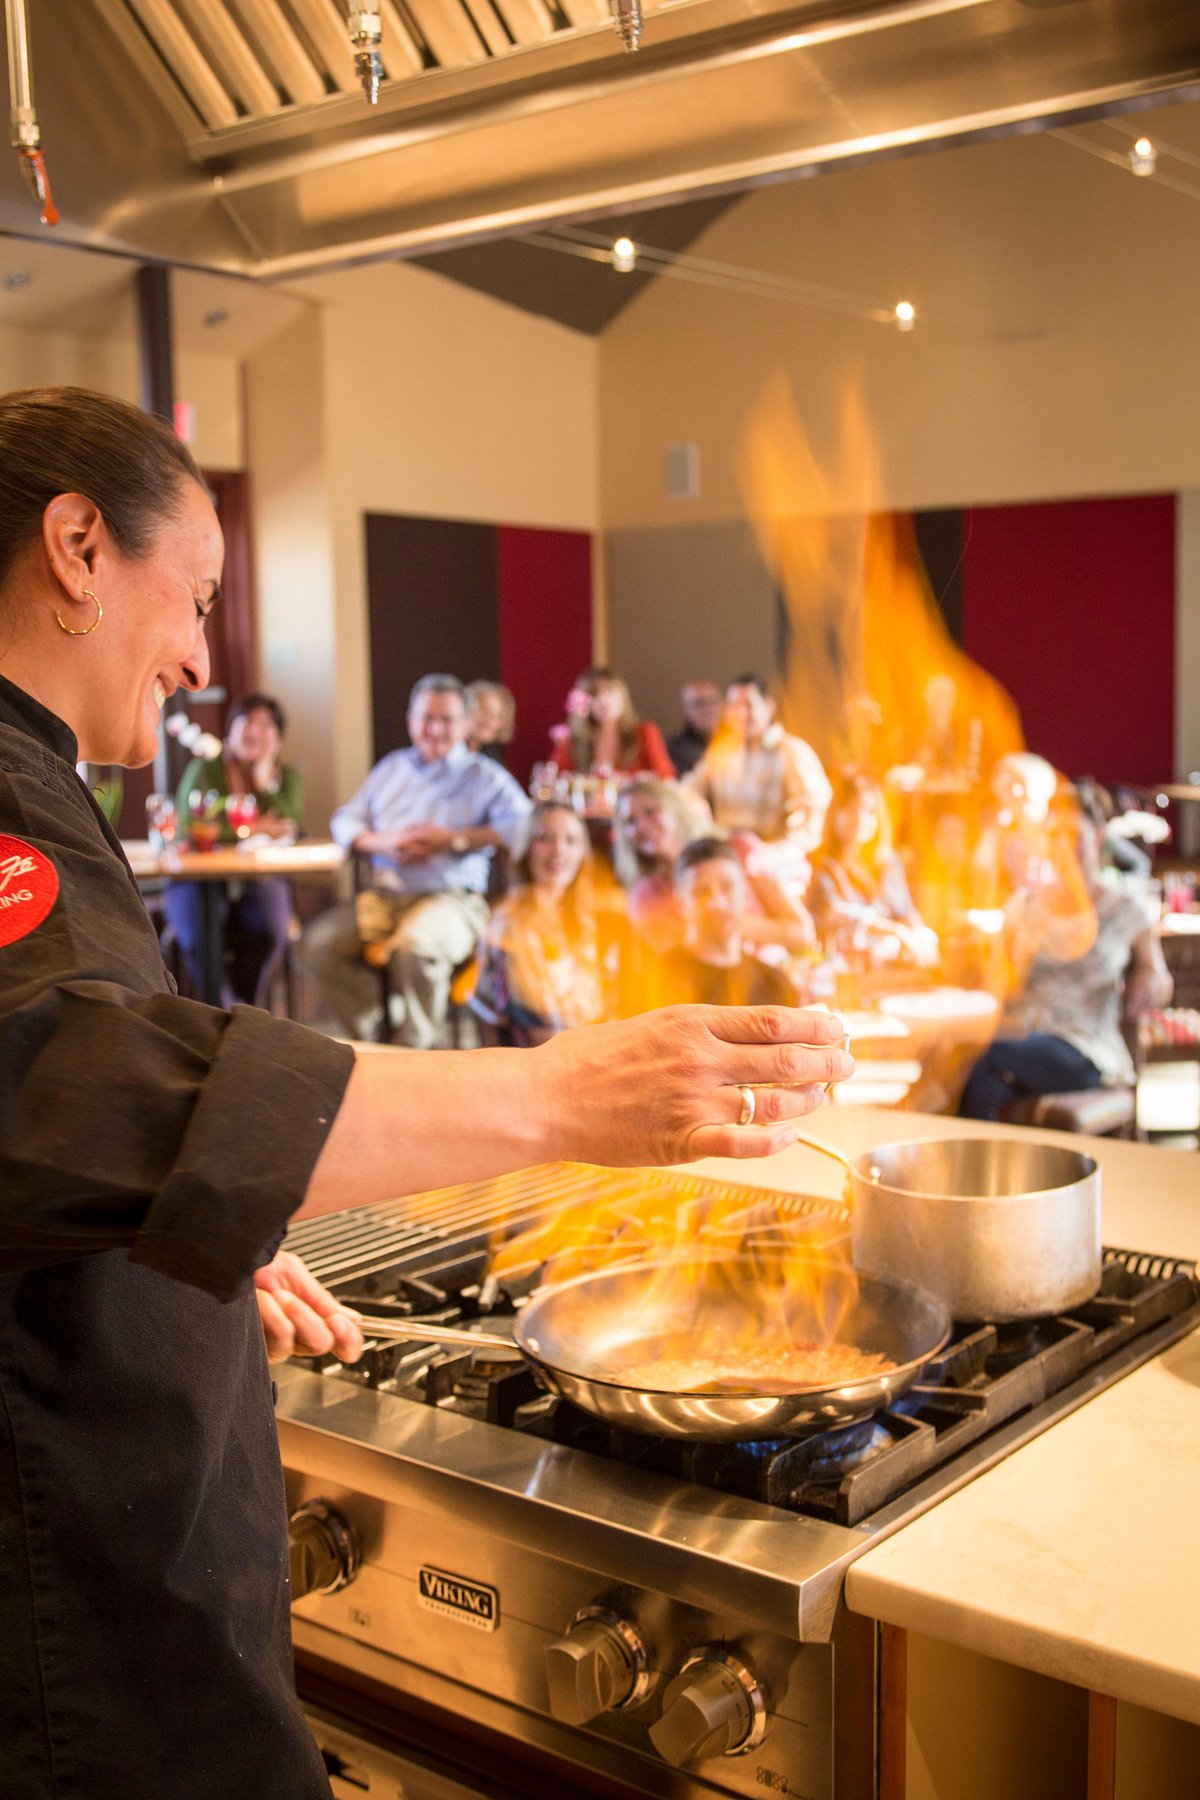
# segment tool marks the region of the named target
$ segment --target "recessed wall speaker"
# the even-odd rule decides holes
[[[674,500],[692,500],[699,495],[699,447],[694,442],[667,446],[664,458],[666,498]]]

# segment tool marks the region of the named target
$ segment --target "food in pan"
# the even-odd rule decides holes
[[[647,1391],[681,1393],[777,1391],[798,1388],[831,1388],[882,1375],[894,1369],[897,1365],[883,1354],[865,1351],[846,1343],[799,1342],[777,1349],[755,1347],[709,1354],[682,1351],[621,1366],[618,1377],[624,1384]]]

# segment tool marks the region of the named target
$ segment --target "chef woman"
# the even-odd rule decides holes
[[[119,843],[74,770],[77,761],[138,766],[153,758],[164,700],[208,681],[205,622],[219,598],[224,545],[196,464],[165,426],[124,403],[63,387],[0,396],[0,1721],[0,1795],[22,1800],[328,1800],[329,1784],[293,1697],[289,1644],[286,1527],[264,1338],[356,1355],[357,1328],[278,1246],[289,1220],[558,1158],[630,1165],[769,1153],[788,1143],[827,1082],[849,1072],[835,1020],[782,1009],[679,1009],[567,1034],[536,1050],[364,1054],[251,1008],[213,1009],[176,995]]]

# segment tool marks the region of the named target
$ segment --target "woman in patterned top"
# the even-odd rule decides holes
[[[1129,884],[1106,884],[1101,873],[1103,830],[1086,816],[1078,827],[1079,859],[1085,890],[1095,910],[1095,931],[1089,949],[1077,954],[1078,920],[1055,905],[1055,888],[1027,887],[1010,904],[1010,930],[1034,955],[1023,988],[1007,1007],[996,1040],[971,1070],[960,1106],[960,1115],[997,1122],[1018,1099],[1134,1082],[1135,1072],[1121,1029],[1122,1019],[1168,1003],[1172,986],[1147,903]]]

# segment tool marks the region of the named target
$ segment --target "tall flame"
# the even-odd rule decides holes
[[[812,745],[831,775],[850,768],[884,794],[888,831],[903,853],[917,907],[940,941],[941,979],[1003,998],[1020,980],[1039,949],[1064,957],[1087,950],[1096,924],[1077,856],[1074,794],[1046,763],[1025,753],[1017,709],[1007,692],[954,643],[928,585],[911,520],[884,510],[875,443],[856,393],[845,397],[837,454],[819,464],[782,380],[770,388],[754,418],[740,461],[743,491],[764,559],[776,582],[785,624],[785,652],[777,699],[783,724]],[[847,1234],[842,1223],[798,1218],[771,1195],[747,1212],[744,1192],[697,1189],[683,1201],[645,1175],[574,1170],[574,1202],[514,1231],[508,1219],[492,1246],[491,1277],[510,1286],[538,1279],[562,1283],[601,1269],[642,1266],[629,1288],[643,1314],[689,1320],[697,1338],[728,1354],[785,1352],[799,1337],[832,1344],[857,1296]],[[604,1319],[578,1321],[609,1343],[613,1335],[610,1295]],[[935,994],[912,996],[913,1020]],[[959,1074],[980,1047],[978,1036],[959,1060]],[[974,1009],[989,1028],[997,1007]],[[945,1101],[955,1098],[947,1072]]]

